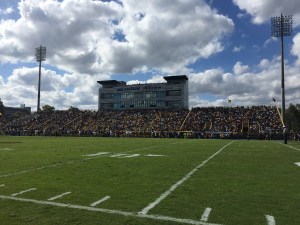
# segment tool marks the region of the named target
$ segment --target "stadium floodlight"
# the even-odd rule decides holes
[[[39,71],[38,88],[38,93],[37,108],[37,112],[40,111],[40,94],[41,78],[41,62],[46,60],[46,47],[44,47],[40,45],[37,49],[36,47],[35,50],[36,61],[39,62]]]
[[[283,16],[282,13],[280,17],[272,17],[271,20],[271,35],[274,37],[280,37],[281,39],[281,84],[282,104],[281,115],[283,127],[285,128],[285,95],[284,74],[284,50],[283,37],[286,36],[291,36],[293,31],[293,22],[292,15],[287,16]],[[284,142],[286,145],[287,141],[286,138],[286,134],[284,134]]]

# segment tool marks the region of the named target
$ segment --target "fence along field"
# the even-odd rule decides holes
[[[3,224],[226,224],[265,224],[269,225],[282,224],[300,224],[300,199],[299,195],[300,173],[300,146],[295,142],[283,146],[280,142],[216,140],[108,138],[57,138],[35,137],[1,137],[0,144],[0,217]]]

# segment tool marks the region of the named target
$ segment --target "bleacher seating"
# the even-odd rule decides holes
[[[282,134],[282,126],[276,108],[271,106],[260,106],[242,107],[196,107],[189,110],[185,109],[179,110],[153,109],[133,110],[101,110],[97,111],[85,110],[79,110],[75,108],[71,108],[68,110],[55,110],[52,112],[42,112],[36,113],[31,116],[21,117],[0,117],[0,133],[8,135],[20,135],[69,136],[101,136],[120,137],[124,136],[131,137],[181,137],[185,136],[197,138],[226,137],[241,136],[245,137],[250,135],[262,138],[269,138],[272,136]]]

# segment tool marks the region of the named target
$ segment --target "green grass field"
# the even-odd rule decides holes
[[[300,162],[300,143],[292,142],[285,146],[282,142],[260,141],[204,140],[174,139],[97,138],[11,137],[0,136],[0,225],[64,225],[68,224],[101,225],[125,225],[217,224],[232,225],[300,225],[300,167],[294,163]]]

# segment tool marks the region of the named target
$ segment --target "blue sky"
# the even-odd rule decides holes
[[[293,15],[294,29],[292,36],[285,38],[286,98],[287,105],[300,103],[300,6],[297,0],[284,1],[276,0],[255,0],[251,1],[237,0],[156,0],[139,1],[131,0],[108,1],[76,0],[22,0],[0,0],[0,96],[5,106],[18,106],[24,103],[35,111],[37,99],[38,65],[34,58],[35,47],[42,45],[47,47],[47,61],[43,62],[41,96],[41,105],[49,104],[58,109],[66,109],[72,106],[82,109],[97,109],[98,88],[97,81],[109,79],[123,80],[129,84],[142,83],[164,82],[163,76],[185,74],[189,77],[189,107],[216,106],[228,106],[228,99],[232,100],[232,105],[270,105],[274,97],[280,105],[280,39],[271,37],[270,18],[274,16]]]

